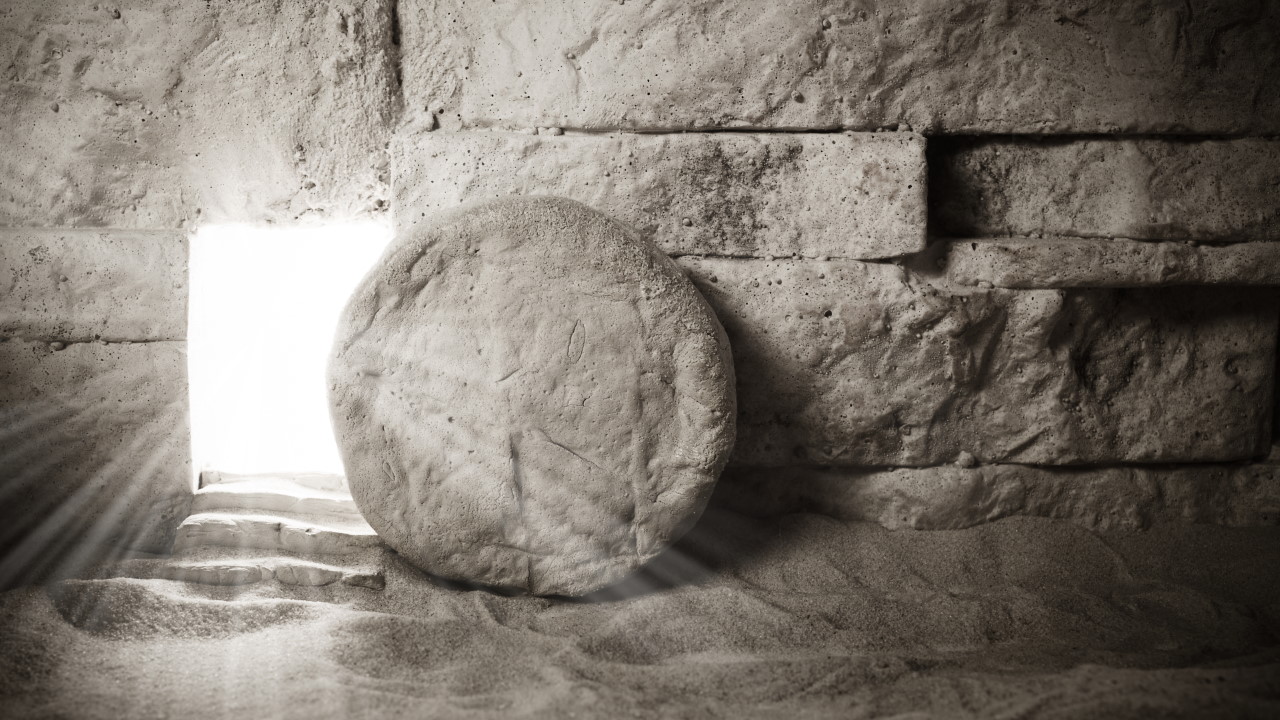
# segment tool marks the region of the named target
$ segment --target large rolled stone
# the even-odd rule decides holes
[[[372,527],[409,561],[440,577],[545,594],[580,595],[620,579],[664,549],[697,519],[732,448],[735,432],[734,377],[726,335],[703,299],[669,258],[613,221],[571,200],[544,198],[509,198],[455,212],[398,240],[358,288],[340,321],[330,366],[330,397],[335,428],[354,499]]]

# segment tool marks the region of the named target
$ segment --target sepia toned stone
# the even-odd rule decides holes
[[[55,555],[72,543],[117,545],[155,552],[167,551],[189,506],[193,492],[188,425],[185,342],[161,341],[138,343],[10,341],[0,342],[0,412],[6,432],[0,434],[0,484],[4,492],[1,542],[18,562],[29,560],[32,553]]]
[[[580,595],[624,578],[681,536],[700,515],[734,440],[733,366],[724,334],[705,302],[669,258],[607,217],[569,199],[507,198],[438,217],[435,223],[401,235],[356,291],[340,321],[330,366],[330,398],[336,434],[354,499],[369,523],[392,548],[424,570],[451,579],[545,594]]]
[[[67,341],[185,340],[187,319],[187,238],[179,231],[0,229],[0,332],[0,336]]]
[[[491,132],[451,133],[437,132],[400,137],[394,145],[396,220],[401,231],[408,231],[437,213],[467,203],[511,195],[554,195],[572,198],[622,220],[670,254],[879,258],[915,253],[925,248],[925,190],[924,139],[909,133],[850,134],[716,133],[649,135],[534,136]]]
[[[930,156],[931,220],[933,233],[961,237],[1060,235],[1064,236],[1228,242],[1280,240],[1280,142],[1266,139],[1208,140],[1111,139],[1036,140],[970,139],[934,143]]]
[[[846,520],[871,521],[893,529],[956,530],[1017,515],[1066,519],[1097,531],[1141,531],[1162,523],[1200,523],[1242,527],[1280,525],[1280,466],[1261,463],[1242,465],[1196,465],[1176,467],[1147,467],[1133,466],[1074,468],[1002,464],[970,468],[947,466],[890,469],[793,467],[761,469],[739,469],[729,472],[718,487],[713,502],[750,514],[771,515],[792,512],[816,512]]]
[[[1264,455],[1268,448],[1276,334],[1276,298],[1272,293],[1231,288],[1178,288],[1143,290],[1009,291],[953,287],[935,283],[895,265],[839,261],[679,259],[726,327],[735,356],[740,414],[734,464],[930,465],[955,461],[965,451],[980,461],[1049,464],[1234,461]]]
[[[5,47],[9,69],[0,84],[0,142],[7,150],[0,158],[0,226],[174,228],[201,222],[274,222],[342,218],[385,209],[388,179],[385,151],[396,105],[391,3],[386,0],[352,3],[263,2],[209,3],[133,0],[107,6],[68,0],[11,3],[0,9],[0,47]]]
[[[1280,285],[1280,243],[1258,242],[1205,245],[1177,242],[1138,241],[1120,238],[1075,238],[1001,239],[986,238],[975,240],[955,240],[949,243],[946,259],[946,276],[956,283],[975,286],[983,283],[1004,288],[1142,287],[1168,285]]]
[[[399,4],[406,112],[420,124],[465,127],[672,130],[719,128],[837,128],[871,130],[905,124],[928,133],[1177,133],[1274,134],[1280,126],[1280,47],[1280,10],[1274,3],[1211,0],[1193,5],[1146,0],[1117,3],[1035,0],[1011,4],[972,0],[805,0],[782,3],[771,0],[664,0],[640,2],[404,0]]]

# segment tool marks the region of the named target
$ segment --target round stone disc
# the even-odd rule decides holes
[[[547,197],[508,198],[456,211],[409,237],[398,238],[353,295],[339,323],[329,371],[331,411],[352,494],[361,512],[385,542],[414,564],[439,577],[547,595],[581,595],[626,577],[678,538],[698,518],[731,450],[736,431],[733,365],[725,333],[699,293],[668,257],[611,219],[574,201]]]

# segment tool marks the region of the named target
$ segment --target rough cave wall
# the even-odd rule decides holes
[[[1280,243],[1280,6],[1269,2],[850,0],[555,0],[147,1],[23,0],[0,10],[0,226],[2,402],[3,542],[38,542],[80,527],[146,548],[163,548],[189,488],[185,419],[185,234],[204,221],[308,222],[390,212],[400,230],[459,203],[510,193],[558,194],[581,200],[629,223],[678,258],[729,330],[739,376],[740,438],[718,500],[755,513],[807,508],[899,526],[958,527],[1017,512],[1066,517],[1095,526],[1140,527],[1163,519],[1246,524],[1277,521],[1280,492],[1271,464]]]
[[[389,3],[139,0],[105,3],[82,0],[20,0],[0,8],[0,266],[0,557],[13,561],[0,569],[0,586],[17,573],[34,574],[76,544],[114,544],[154,551],[168,548],[192,494],[186,375],[187,235],[205,222],[293,223],[386,212],[389,176],[386,150],[398,105]]]

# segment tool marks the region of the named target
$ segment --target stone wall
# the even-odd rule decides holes
[[[206,222],[307,223],[389,213],[404,232],[443,208],[507,193],[568,195],[622,219],[677,258],[716,309],[731,336],[739,380],[741,434],[721,499],[757,513],[806,507],[912,527],[956,527],[1016,512],[1070,517],[1087,524],[1136,526],[1169,519],[1237,523],[1275,522],[1280,505],[1270,469],[1280,249],[1280,7],[1268,2],[850,0],[498,0],[220,0],[216,2],[21,0],[0,9],[0,286],[5,544],[36,543],[67,528],[92,528],[99,538],[162,549],[172,508],[188,490],[184,373],[186,233]]]
[[[0,586],[73,556],[86,557],[83,547],[121,546],[154,552],[166,550],[191,498],[186,372],[186,239],[182,230],[68,229],[0,229],[0,443],[0,549]]]

